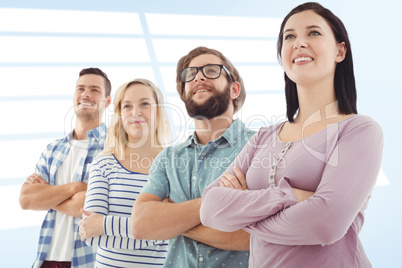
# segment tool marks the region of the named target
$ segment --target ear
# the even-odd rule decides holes
[[[234,82],[231,88],[231,92],[230,94],[232,99],[237,99],[240,94],[241,88],[240,83],[238,82]]]
[[[106,98],[105,107],[105,108],[109,106],[110,105],[112,100],[111,96],[109,96]]]
[[[342,42],[337,45],[338,49],[338,53],[336,57],[336,62],[338,63],[342,62],[345,58],[347,50],[344,42]]]

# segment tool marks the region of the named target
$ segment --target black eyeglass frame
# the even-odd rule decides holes
[[[183,84],[193,81],[196,77],[198,72],[201,70],[202,73],[206,78],[211,79],[217,79],[221,76],[222,70],[223,69],[224,69],[228,76],[233,82],[234,80],[234,79],[227,68],[224,65],[220,64],[206,64],[206,65],[198,67],[187,67],[182,70],[181,70],[179,75]],[[219,66],[220,68],[220,72],[218,76],[213,78],[207,76],[204,72],[204,67],[208,66],[212,66],[210,65]],[[193,68],[197,69],[197,71],[192,79],[187,81],[182,81],[184,80],[182,75],[185,70],[190,69],[188,68]]]

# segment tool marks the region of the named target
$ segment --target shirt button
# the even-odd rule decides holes
[[[200,257],[199,260],[201,262],[203,262],[203,257]]]
[[[194,176],[191,178],[195,181],[197,178],[198,177]]]

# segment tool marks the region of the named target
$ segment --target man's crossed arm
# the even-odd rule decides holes
[[[71,216],[77,217],[81,217],[80,208],[82,208],[84,204],[87,184],[81,182],[77,182],[60,185],[49,185],[42,177],[35,173],[28,177],[26,181],[22,186],[19,200],[21,208],[25,210],[46,210],[53,209]]]

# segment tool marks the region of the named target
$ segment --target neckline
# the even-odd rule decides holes
[[[335,125],[339,125],[339,124],[344,122],[358,115],[359,114],[352,114],[352,115],[337,122],[332,124],[329,126],[308,136],[306,137],[302,137],[301,139],[293,141],[282,141],[280,137],[279,138],[279,133],[280,133],[283,127],[288,121],[285,121],[279,124],[277,134],[276,132],[276,136],[279,142],[284,144],[293,143],[299,142],[308,138],[314,136],[319,133],[332,127]]]
[[[129,172],[133,174],[149,175],[149,174],[138,172],[133,171],[129,170],[123,166],[113,153],[111,155],[113,156],[116,161],[122,168],[128,172]]]

